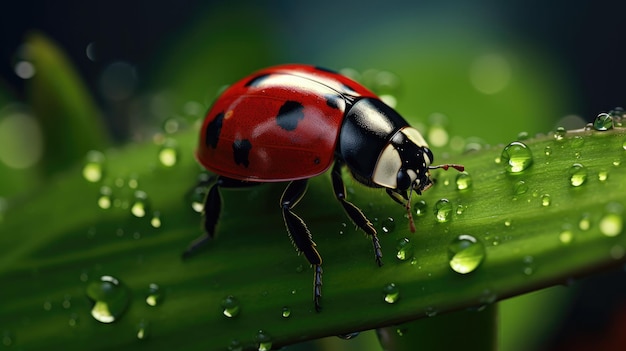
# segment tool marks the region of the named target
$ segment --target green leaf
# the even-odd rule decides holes
[[[502,147],[489,147],[462,155],[435,152],[437,162],[463,163],[472,179],[469,189],[457,190],[456,171],[432,171],[437,184],[418,199],[427,202],[425,215],[414,214],[417,232],[409,232],[404,210],[378,189],[369,189],[347,179],[350,200],[362,208],[379,229],[385,265],[375,265],[371,241],[351,225],[334,198],[327,175],[312,179],[307,196],[294,209],[309,225],[324,261],[323,311],[315,313],[312,301],[312,271],[304,258],[297,256],[285,233],[278,203],[283,184],[271,184],[244,191],[223,191],[224,207],[217,238],[190,260],[182,261],[180,256],[187,244],[201,233],[200,216],[191,209],[189,194],[200,170],[192,156],[197,138],[195,129],[171,137],[177,142],[137,145],[105,152],[105,180],[96,184],[85,181],[80,168],[60,175],[23,203],[12,202],[0,226],[0,274],[2,299],[0,329],[17,348],[28,349],[55,348],[84,349],[191,348],[219,351],[237,345],[253,347],[260,342],[271,342],[274,347],[316,338],[395,325],[454,310],[489,305],[498,300],[567,281],[574,277],[625,262],[624,214],[626,171],[623,164],[625,131],[621,128],[603,132],[589,130],[571,131],[558,141],[552,134],[523,141],[533,153],[533,165],[519,174],[508,174],[501,158]],[[111,324],[102,324],[91,317],[92,303],[85,294],[89,284],[100,281],[101,276],[113,276],[129,291],[127,309]],[[472,236],[484,250],[484,259],[466,274],[459,274],[450,268],[449,245],[461,235]],[[432,213],[439,199],[447,199],[452,206],[451,219],[440,224]],[[574,163],[582,164],[587,173],[583,185],[572,187],[569,172]],[[152,307],[145,303],[152,283],[159,285],[163,301]],[[158,159],[163,144],[177,156],[174,166],[166,167]],[[223,300],[232,295],[239,310],[231,319],[223,314]],[[396,246],[407,238],[412,245],[404,261],[396,259]],[[392,282],[398,290],[394,303],[385,302],[384,290]],[[130,213],[138,197],[147,215],[139,218]],[[106,210],[97,205],[104,192],[112,203]],[[459,257],[475,261],[483,254],[478,250]],[[160,226],[152,227],[153,211],[159,211]],[[521,192],[520,180],[529,188]],[[285,307],[290,316],[283,317]]]
[[[33,63],[36,70],[35,75],[28,80],[27,89],[31,105],[34,113],[39,120],[43,131],[43,147],[44,153],[40,164],[44,174],[48,175],[53,174],[73,165],[85,155],[90,149],[100,149],[108,145],[108,134],[102,122],[99,110],[89,92],[67,57],[55,43],[42,34],[35,32],[28,35],[26,39],[26,58]]]

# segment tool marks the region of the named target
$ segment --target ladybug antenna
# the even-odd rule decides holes
[[[460,172],[462,172],[464,171],[464,167],[463,165],[455,164],[441,164],[443,165],[429,166],[428,168],[429,170],[433,169],[437,169],[441,168],[445,170],[448,170],[449,168],[453,168]]]
[[[413,187],[410,187],[408,197],[405,206],[406,209],[409,222],[409,227],[411,232],[414,233],[416,230],[411,210],[411,198],[413,191]]]

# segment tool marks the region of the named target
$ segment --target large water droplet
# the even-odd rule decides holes
[[[400,239],[397,242],[396,248],[397,252],[396,256],[398,260],[403,261],[407,260],[413,256],[413,244],[411,243],[407,237]]]
[[[465,172],[459,172],[456,176],[455,183],[456,181],[456,186],[458,190],[464,190],[468,189],[472,187],[472,179],[468,172],[463,171]]]
[[[94,319],[103,323],[112,323],[119,319],[125,311],[130,300],[130,295],[128,289],[117,279],[111,276],[104,275],[98,281],[92,282],[87,286],[86,291],[87,296],[91,299],[94,304],[91,313]]]
[[[154,283],[150,283],[148,289],[148,290],[145,302],[150,306],[155,306],[159,305],[162,301],[163,297],[163,293],[161,289],[158,285]]]
[[[600,131],[605,131],[613,128],[613,119],[611,115],[607,113],[600,113],[595,119],[593,123],[593,126],[595,130]]]
[[[255,340],[258,346],[258,351],[270,351],[272,347],[272,339],[269,334],[260,329],[255,337]]]
[[[437,201],[434,207],[434,214],[437,221],[442,223],[450,220],[452,216],[453,211],[453,207],[449,200],[445,199],[441,199]]]
[[[623,217],[623,207],[621,204],[614,202],[607,204],[605,214],[601,218],[599,222],[599,228],[601,233],[609,237],[614,237],[622,233],[624,224]]]
[[[384,301],[390,304],[397,302],[400,296],[399,292],[399,288],[393,283],[388,283],[383,289],[383,297]]]
[[[388,217],[382,221],[382,228],[381,228],[384,233],[388,233],[392,232],[395,228],[395,222],[393,218],[392,217]]]
[[[131,207],[131,213],[135,216],[139,218],[145,217],[146,213],[148,209],[148,198],[147,194],[143,191],[136,191],[134,195],[134,201]]]
[[[103,153],[99,151],[93,150],[88,152],[86,158],[86,162],[82,170],[82,174],[85,179],[90,182],[94,183],[98,182],[103,178],[105,157]]]
[[[502,161],[504,165],[506,171],[510,173],[518,173],[522,172],[527,169],[532,165],[533,161],[533,157],[531,152],[529,148],[523,143],[515,141],[506,146],[503,150],[501,156]]]
[[[425,214],[426,214],[427,207],[427,203],[423,200],[418,200],[413,206],[416,216],[422,216]]]
[[[221,305],[223,309],[223,313],[225,317],[231,318],[236,317],[240,312],[240,308],[238,300],[235,297],[231,296],[227,296],[227,297],[223,299]]]
[[[577,163],[573,165],[572,165],[568,171],[570,184],[575,187],[578,187],[585,183],[585,182],[587,178],[587,169],[581,164]]]
[[[448,250],[449,264],[453,271],[462,274],[466,274],[472,272],[481,264],[485,257],[486,253],[484,245],[473,236],[464,234],[459,236],[448,245]]]
[[[158,154],[158,158],[161,164],[166,167],[172,167],[177,164],[179,155],[177,143],[172,139],[167,139],[163,144]]]

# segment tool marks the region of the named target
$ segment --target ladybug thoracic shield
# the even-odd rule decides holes
[[[406,207],[410,217],[410,198],[413,191],[419,194],[432,185],[429,169],[453,167],[463,171],[460,165],[432,166],[433,155],[421,134],[413,128],[394,110],[382,102],[374,93],[352,80],[335,72],[313,66],[294,64],[271,67],[257,72],[232,85],[221,94],[210,109],[202,126],[196,157],[203,166],[217,175],[206,196],[204,206],[204,235],[192,243],[184,255],[189,255],[198,246],[213,237],[221,209],[220,188],[243,187],[266,182],[289,182],[280,200],[280,206],[287,231],[297,251],[303,254],[314,268],[314,306],[319,312],[322,281],[321,259],[306,223],[292,210],[306,192],[307,179],[321,174],[334,164],[331,175],[335,196],[353,222],[371,237],[376,261],[381,266],[382,252],[375,228],[359,208],[347,200],[341,170],[346,167],[356,180],[369,187],[384,188],[392,199]],[[415,229],[410,218],[411,231]]]

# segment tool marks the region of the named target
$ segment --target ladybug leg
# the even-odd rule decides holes
[[[390,197],[392,199],[399,204],[404,206],[406,205],[404,201],[402,200],[408,200],[408,196],[405,191],[403,194],[401,194],[389,188],[385,188],[387,193]]]
[[[204,234],[192,241],[185,251],[183,253],[183,259],[186,259],[198,250],[202,246],[209,242],[215,236],[215,228],[219,219],[221,211],[221,196],[219,190],[221,188],[238,188],[251,186],[261,184],[257,183],[245,182],[221,176],[219,176],[211,186],[204,200],[203,211],[203,224]],[[204,181],[199,184],[200,186],[204,185],[208,185],[208,182]]]
[[[303,253],[309,262],[314,268],[314,304],[317,311],[321,309],[320,303],[322,282],[322,270],[321,265],[322,261],[321,257],[316,249],[310,232],[303,220],[297,215],[292,210],[305,194],[307,186],[307,179],[291,181],[281,195],[280,203],[285,224],[289,235],[296,249],[299,253]]]
[[[342,164],[336,161],[331,174],[333,186],[333,188],[336,198],[339,200],[350,219],[367,234],[372,238],[376,261],[379,266],[382,266],[382,251],[376,231],[372,224],[358,207],[346,200],[346,192],[344,183],[341,174],[341,168]]]

